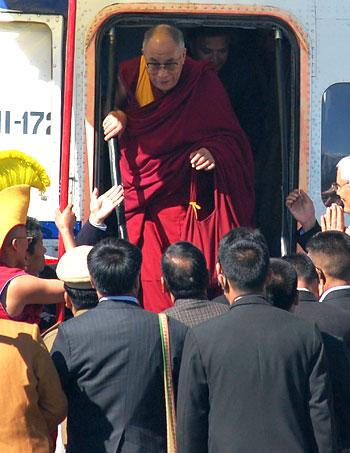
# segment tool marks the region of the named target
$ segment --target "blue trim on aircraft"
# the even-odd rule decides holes
[[[0,11],[13,12],[33,13],[38,14],[50,14],[67,15],[68,1],[66,0],[0,0]]]
[[[40,221],[41,229],[42,227],[43,238],[46,239],[57,239],[58,237],[58,231],[54,221]],[[74,236],[76,236],[82,226],[81,221],[77,221],[75,225],[74,232]]]

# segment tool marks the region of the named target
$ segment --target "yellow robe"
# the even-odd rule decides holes
[[[0,412],[1,416],[0,429],[0,453],[48,453],[53,451],[52,441],[50,435],[66,415],[67,407],[67,402],[60,383],[58,375],[49,354],[40,337],[38,326],[34,324],[30,324],[0,319]]]

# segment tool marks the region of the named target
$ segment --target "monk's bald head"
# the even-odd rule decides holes
[[[163,24],[152,28],[146,32],[143,45],[143,55],[145,60],[150,81],[153,86],[162,92],[166,93],[175,88],[180,78],[186,55],[186,51],[184,44],[182,32],[173,26]]]
[[[170,39],[175,43],[178,47],[183,49],[185,47],[183,34],[180,30],[173,26],[165,24],[161,24],[151,28],[145,32],[143,44],[143,51],[150,40],[158,41],[159,42]]]

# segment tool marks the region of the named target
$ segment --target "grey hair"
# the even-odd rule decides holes
[[[184,36],[183,35],[182,31],[175,27],[171,25],[165,24],[160,24],[148,29],[145,33],[142,48],[143,50],[149,41],[154,35],[155,33],[160,32],[161,32],[168,35],[179,47],[184,48],[185,48]]]

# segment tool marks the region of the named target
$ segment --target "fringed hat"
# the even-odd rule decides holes
[[[50,184],[50,180],[44,168],[33,158],[19,151],[13,150],[8,151],[0,151],[0,250],[2,247],[5,239],[9,232],[17,225],[25,225],[26,221],[30,198],[30,187],[36,187],[42,194]]]

